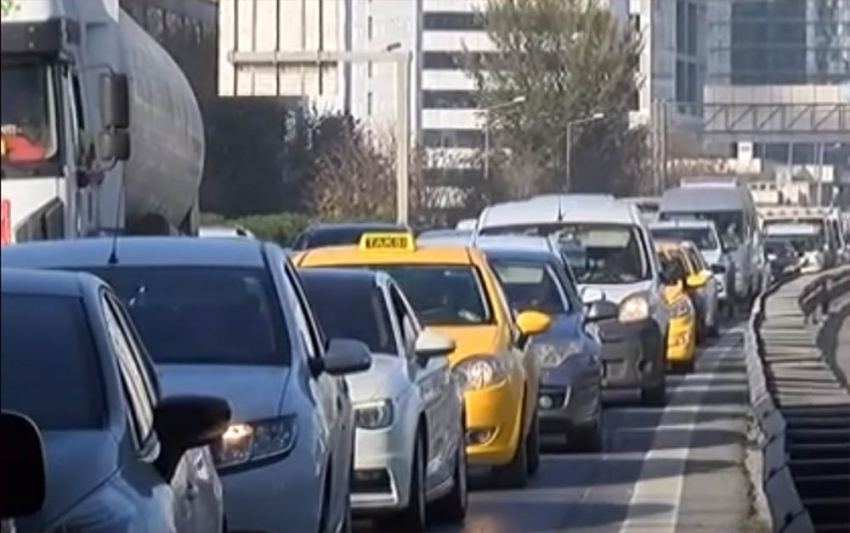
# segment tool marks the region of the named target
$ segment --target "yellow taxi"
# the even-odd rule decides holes
[[[494,482],[510,487],[522,487],[539,468],[539,430],[537,404],[540,370],[535,358],[524,356],[527,339],[548,329],[552,321],[547,315],[531,311],[513,317],[496,277],[480,251],[469,247],[435,247],[417,248],[413,234],[385,234],[367,233],[362,236],[358,245],[320,248],[305,251],[295,256],[294,261],[298,267],[373,268],[388,272],[401,287],[414,308],[421,323],[455,339],[457,348],[449,357],[455,377],[465,396],[466,438],[469,464],[490,467]]]
[[[669,310],[669,322],[666,357],[669,366],[689,372],[693,371],[696,361],[697,313],[692,301],[687,292],[687,286],[688,268],[679,248],[675,244],[661,243],[656,243],[656,250],[663,269],[667,272],[673,272],[672,279],[678,279],[677,283],[665,285],[663,291],[663,299]]]

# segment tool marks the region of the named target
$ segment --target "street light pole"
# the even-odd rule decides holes
[[[410,127],[411,108],[410,93],[410,83],[412,56],[411,52],[402,50],[394,51],[399,45],[393,44],[384,50],[374,51],[283,51],[260,52],[250,51],[229,51],[228,60],[235,66],[305,66],[320,67],[325,64],[393,62],[396,66],[397,82],[397,162],[396,166],[397,216],[398,223],[407,224],[409,217],[409,169],[411,136]]]
[[[571,185],[571,163],[572,141],[572,128],[575,126],[603,119],[605,117],[604,113],[596,113],[591,116],[567,122],[566,127],[565,158],[565,193],[569,193]]]
[[[484,134],[483,176],[485,183],[489,178],[489,164],[491,141],[491,112],[495,110],[507,108],[524,103],[527,97],[521,95],[516,97],[510,101],[488,107],[481,110],[485,117]]]

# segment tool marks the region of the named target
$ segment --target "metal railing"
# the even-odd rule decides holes
[[[836,297],[846,294],[850,287],[850,266],[843,266],[822,273],[804,287],[798,298],[798,304],[806,319],[807,323],[812,322],[816,323],[829,315],[831,303]]]

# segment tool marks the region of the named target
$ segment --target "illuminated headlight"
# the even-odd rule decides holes
[[[672,318],[682,318],[691,315],[691,305],[687,299],[680,299],[673,307],[671,313]]]
[[[500,384],[507,380],[510,368],[508,363],[502,359],[494,356],[483,355],[473,357],[465,360],[454,367],[453,373],[461,390],[466,391],[482,389]]]
[[[645,296],[639,295],[641,296],[633,296],[626,299],[619,305],[619,321],[624,323],[640,321],[649,318],[649,303]]]
[[[551,368],[560,366],[569,357],[581,351],[582,345],[580,341],[570,341],[562,343],[548,343],[532,344],[529,350],[532,357],[536,357],[542,367]]]
[[[385,400],[374,402],[355,404],[355,420],[357,428],[366,429],[382,429],[388,427],[393,423],[394,415],[394,408],[391,400]]]
[[[217,444],[211,446],[216,465],[220,469],[225,469],[257,461],[287,454],[293,449],[297,436],[297,426],[295,414],[273,419],[243,423],[238,423],[230,425]]]

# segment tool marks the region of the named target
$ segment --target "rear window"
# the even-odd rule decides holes
[[[95,429],[103,426],[104,414],[103,390],[99,361],[83,303],[79,298],[39,295],[3,294],[2,301],[0,349],[2,372],[2,406],[4,410],[18,411],[32,418],[42,430],[66,430]]]
[[[265,269],[257,267],[246,268],[198,266],[158,267],[118,267],[89,270],[111,284],[131,315],[154,361],[161,364],[289,365],[291,354],[288,332],[269,273]]]
[[[713,232],[710,228],[651,228],[652,237],[659,240],[689,241],[694,243],[698,249],[706,251],[715,250],[719,249],[719,244]]]
[[[333,280],[309,270],[300,270],[300,275],[312,309],[320,323],[323,331],[328,338],[349,338],[358,340],[366,344],[373,353],[395,354],[399,352],[394,337],[385,299],[381,291],[376,285],[344,280]]]
[[[518,312],[533,310],[554,315],[568,313],[569,309],[565,298],[553,272],[544,264],[502,260],[491,260],[492,266],[504,289],[511,307]]]

